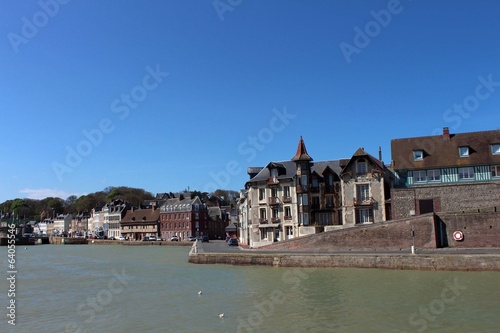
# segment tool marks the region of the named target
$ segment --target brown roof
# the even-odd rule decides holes
[[[128,210],[125,216],[122,218],[121,223],[136,223],[140,222],[149,223],[155,223],[159,221],[160,209],[158,208],[154,209],[150,208],[148,209],[142,209]]]
[[[296,155],[290,160],[295,161],[310,161],[314,160],[308,155],[305,145],[301,135],[298,145]]]
[[[448,128],[444,128],[442,135],[397,139],[391,140],[391,147],[393,166],[395,170],[416,169],[424,169],[444,167],[469,166],[477,165],[500,164],[500,155],[492,155],[491,144],[500,144],[500,130],[496,130],[455,134],[449,134]],[[469,157],[463,157],[459,156],[459,147],[469,147]],[[414,160],[413,152],[417,150],[423,150],[423,159],[419,161]]]
[[[369,154],[362,148],[358,148],[349,161],[344,167],[342,171],[343,175],[356,158],[361,157],[367,158],[370,162],[374,166],[381,171],[384,171],[385,167],[383,163],[379,160],[373,156]]]

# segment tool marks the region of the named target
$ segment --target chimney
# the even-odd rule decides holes
[[[382,150],[380,146],[379,147],[378,151],[379,155],[379,160],[382,161]]]
[[[443,139],[446,140],[450,140],[450,136],[449,129],[448,127],[444,127],[443,130]]]

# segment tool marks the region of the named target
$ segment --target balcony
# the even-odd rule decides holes
[[[278,181],[277,177],[273,176],[267,179],[267,185],[271,186],[275,186],[279,185],[279,179]]]
[[[260,218],[259,221],[260,224],[267,224],[268,223],[268,219],[266,218]]]
[[[296,192],[298,193],[302,193],[307,192],[307,186],[297,185],[296,188]]]
[[[282,198],[282,202],[285,203],[290,203],[292,202],[292,198],[289,196],[283,196]]]
[[[277,218],[272,218],[271,221],[273,223],[280,223],[281,219],[280,221],[280,218],[275,217]]]
[[[332,185],[325,185],[325,193],[334,193],[334,186]]]
[[[353,205],[356,206],[372,206],[375,202],[375,200],[371,197],[367,198],[353,198]]]
[[[292,216],[285,216],[284,219],[287,220],[292,220]]]
[[[280,202],[278,198],[279,197],[269,197],[268,202],[270,206],[276,206],[280,204]]]
[[[319,193],[320,189],[319,190],[319,186],[311,186],[310,188],[310,192],[315,193]]]

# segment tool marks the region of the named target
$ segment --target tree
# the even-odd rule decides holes
[[[66,214],[71,213],[78,213],[76,212],[75,211],[75,204],[77,200],[78,199],[76,195],[70,195],[64,202],[64,211]]]

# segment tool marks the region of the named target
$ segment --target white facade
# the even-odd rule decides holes
[[[58,233],[68,233],[70,230],[72,218],[72,214],[63,215],[61,214],[54,219],[53,226],[53,232]]]

